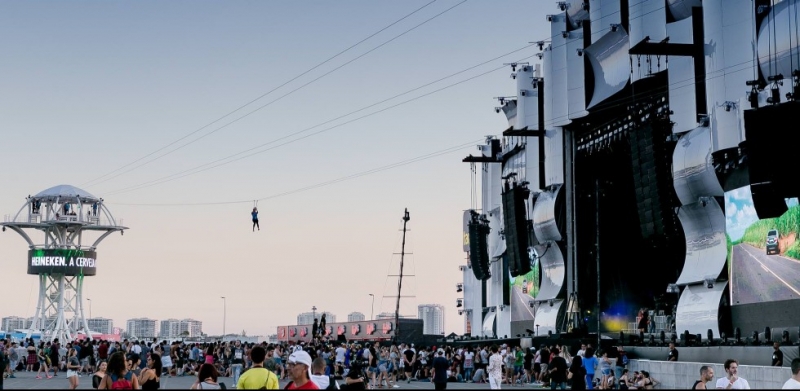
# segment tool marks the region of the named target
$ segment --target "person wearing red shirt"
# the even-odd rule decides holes
[[[285,389],[292,390],[318,390],[319,388],[315,383],[311,381],[311,370],[312,360],[310,356],[306,351],[298,350],[290,355],[287,361],[287,368],[291,381],[286,387]]]

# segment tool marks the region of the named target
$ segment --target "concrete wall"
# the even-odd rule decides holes
[[[699,379],[699,370],[702,365],[713,365],[715,374],[714,384],[709,385],[711,389],[715,388],[716,380],[726,375],[722,364],[697,363],[693,362],[676,362],[641,360],[630,360],[628,368],[630,372],[643,370],[649,372],[652,379],[660,383],[656,388],[663,389],[689,389],[695,381]],[[787,367],[776,367],[739,365],[739,376],[748,381],[752,389],[780,389],[785,381],[791,377],[791,370]]]

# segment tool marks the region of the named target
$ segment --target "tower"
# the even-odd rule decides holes
[[[125,228],[112,215],[101,198],[96,197],[81,189],[68,185],[58,185],[27,198],[26,202],[16,215],[6,215],[1,226],[3,231],[10,229],[19,234],[29,245],[27,274],[39,276],[39,292],[36,311],[28,333],[39,332],[44,340],[58,339],[68,341],[75,339],[79,331],[83,331],[87,338],[92,338],[83,307],[83,291],[84,277],[96,275],[96,249],[100,242],[113,233],[118,231],[123,235]],[[43,234],[43,240],[35,241],[29,233]],[[91,242],[93,236],[98,236]]]

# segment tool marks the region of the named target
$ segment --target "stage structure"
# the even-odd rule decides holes
[[[127,227],[122,226],[122,221],[115,219],[101,198],[96,197],[81,189],[67,185],[58,185],[27,198],[26,202],[15,215],[6,215],[2,224],[2,231],[11,230],[19,234],[29,245],[27,271],[29,275],[37,275],[39,280],[39,292],[36,310],[28,334],[40,334],[44,340],[71,341],[78,338],[79,331],[91,339],[91,332],[84,314],[83,299],[83,288],[85,277],[96,275],[97,266],[96,247],[107,237],[116,232],[123,234]],[[43,241],[36,241],[30,233],[43,233]],[[90,233],[95,233],[96,238],[90,239]]]
[[[792,129],[800,108],[800,0],[769,1],[765,0],[593,0],[551,3],[555,14],[531,16],[531,23],[545,18],[551,25],[549,37],[536,43],[538,62],[509,64],[515,92],[499,98],[495,112],[504,114],[508,126],[499,139],[488,135],[480,155],[464,158],[480,176],[481,199],[464,214],[465,238],[481,241],[463,245],[470,261],[462,267],[465,325],[473,336],[509,338],[573,332],[639,335],[637,323],[642,311],[651,318],[646,334],[691,335],[693,341],[714,342],[740,329],[741,335],[798,326],[792,317],[800,308],[800,183],[794,176],[800,135]],[[484,221],[489,230],[478,230]]]

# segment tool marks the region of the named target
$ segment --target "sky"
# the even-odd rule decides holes
[[[223,295],[226,299],[225,330],[256,335],[273,334],[277,326],[295,324],[297,314],[316,309],[334,313],[341,322],[351,312],[373,313],[370,293],[375,295],[374,314],[393,310],[397,279],[386,277],[398,269],[403,211],[409,209],[406,273],[414,273],[405,280],[401,313],[415,315],[417,304],[444,304],[446,332],[463,333],[463,319],[456,310],[458,266],[466,263],[461,243],[462,213],[471,206],[469,165],[461,162],[486,135],[497,135],[509,126],[504,116],[495,112],[495,97],[515,95],[515,82],[506,63],[524,60],[535,64],[538,48],[527,44],[548,38],[550,26],[544,15],[558,11],[554,1],[423,0],[346,0],[338,1],[72,1],[0,2],[0,127],[4,165],[0,173],[0,212],[14,215],[28,196],[55,185],[70,184],[103,198],[114,216],[130,228],[124,236],[111,235],[98,248],[98,274],[85,280],[84,296],[91,299],[93,316],[110,318],[121,328],[129,318],[193,318],[203,321],[204,332],[217,335],[223,330]],[[27,245],[16,233],[0,233],[1,293],[5,299],[0,316],[34,316],[37,278],[26,274]],[[257,198],[262,231],[251,232],[250,211]],[[374,170],[440,151],[449,152],[389,169]],[[428,84],[474,66],[468,71]]]

